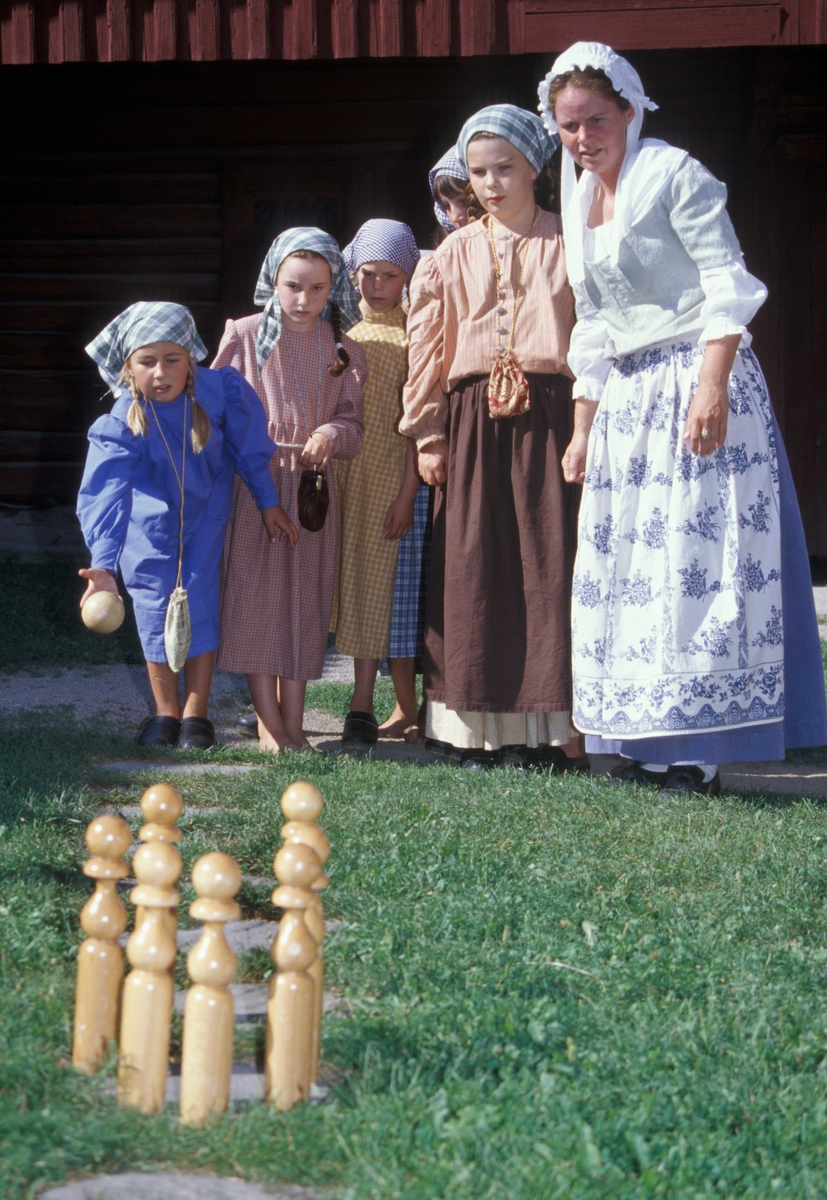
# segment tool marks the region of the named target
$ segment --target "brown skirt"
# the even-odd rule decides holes
[[[462,380],[449,396],[447,483],[436,490],[426,612],[424,676],[425,696],[456,710],[484,712],[557,712],[571,709],[570,600],[580,488],[564,483],[560,461],[573,431],[571,381],[561,375],[531,375],[530,384],[531,409],[519,417],[492,419],[488,413],[488,376]]]

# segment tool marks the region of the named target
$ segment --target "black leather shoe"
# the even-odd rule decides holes
[[[236,722],[236,729],[246,736],[258,739],[258,718],[256,712],[254,711],[238,718]]]
[[[558,746],[543,744],[533,749],[525,745],[511,745],[502,747],[502,764],[524,773],[531,772],[546,772],[550,774],[577,773],[590,774],[591,764],[588,755],[583,754],[575,758],[570,757]]]
[[[623,784],[631,784],[639,786],[646,786],[653,785],[660,787],[665,779],[666,773],[646,771],[641,761],[637,760],[627,760],[612,770],[608,775],[603,777],[599,782],[612,786]]]
[[[662,777],[662,781],[659,790],[659,796],[665,798],[691,794],[707,795],[714,796],[721,793],[721,779],[718,771],[710,781],[704,782],[704,771],[698,766],[670,766]]]
[[[208,718],[194,717],[188,717],[183,719],[180,727],[179,748],[188,749],[209,749],[216,745],[215,729],[212,722]]]
[[[462,751],[459,765],[462,770],[483,771],[490,770],[502,764],[502,756],[501,751],[488,751],[476,749],[467,749]]]
[[[492,769],[502,763],[502,751],[487,751],[473,748],[469,749],[462,749],[449,743],[430,738],[426,738],[424,742],[425,749],[435,757],[441,763],[462,768],[468,770],[479,771]]]
[[[374,715],[370,713],[352,710],[347,715],[342,736],[342,743],[344,748],[371,748],[378,742],[378,723]]]
[[[178,746],[181,727],[179,719],[168,716],[156,716],[146,722],[137,736],[137,744],[144,746]]]

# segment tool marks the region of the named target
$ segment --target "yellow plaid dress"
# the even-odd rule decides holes
[[[406,315],[400,305],[385,313],[368,313],[347,335],[364,346],[369,369],[364,390],[364,415],[365,425],[363,449],[354,460],[333,462],[339,503],[338,562],[330,630],[336,634],[336,651],[357,658],[381,658],[387,656],[399,542],[384,538],[382,528],[389,505],[396,499],[403,481],[408,440],[396,431],[401,411],[401,392],[407,373]]]

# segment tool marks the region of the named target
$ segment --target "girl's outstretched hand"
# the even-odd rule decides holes
[[[333,448],[331,440],[326,434],[316,431],[310,437],[303,448],[300,458],[301,465],[305,467],[325,467],[332,456]]]
[[[81,609],[91,595],[100,592],[107,592],[122,600],[114,575],[108,570],[100,568],[79,569],[78,575],[88,581],[86,590],[80,600]]]
[[[271,542],[274,543],[278,540],[287,542],[291,550],[295,549],[299,534],[295,526],[289,518],[281,505],[278,505],[261,510],[261,516]]]
[[[403,497],[398,497],[389,507],[382,528],[385,539],[390,540],[398,539],[406,535],[413,528],[414,514],[414,500],[409,501]]]

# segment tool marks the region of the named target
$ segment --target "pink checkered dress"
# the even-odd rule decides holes
[[[299,527],[297,508],[300,451],[279,449],[269,464],[283,508],[300,531],[298,545],[293,552],[282,541],[272,545],[250,494],[240,478],[236,479],[234,503],[226,537],[223,560],[221,628],[218,666],[230,671],[281,676],[290,679],[318,679],[322,674],[331,610],[336,565],[338,513],[333,478],[329,478],[330,506],[324,527],[316,534]],[[259,314],[228,322],[214,366],[234,365],[256,390],[268,416],[270,434],[277,444],[302,443],[317,429],[331,438],[337,459],[352,459],[361,451],[363,436],[363,388],[367,371],[364,349],[346,337],[342,339],[352,362],[342,375],[333,378],[326,369],[336,358],[331,324],[321,321],[322,386],[319,421],[315,424],[318,383],[318,342],[316,333],[285,332],[258,375],[255,348]],[[308,420],[302,414],[287,348],[287,339]]]

